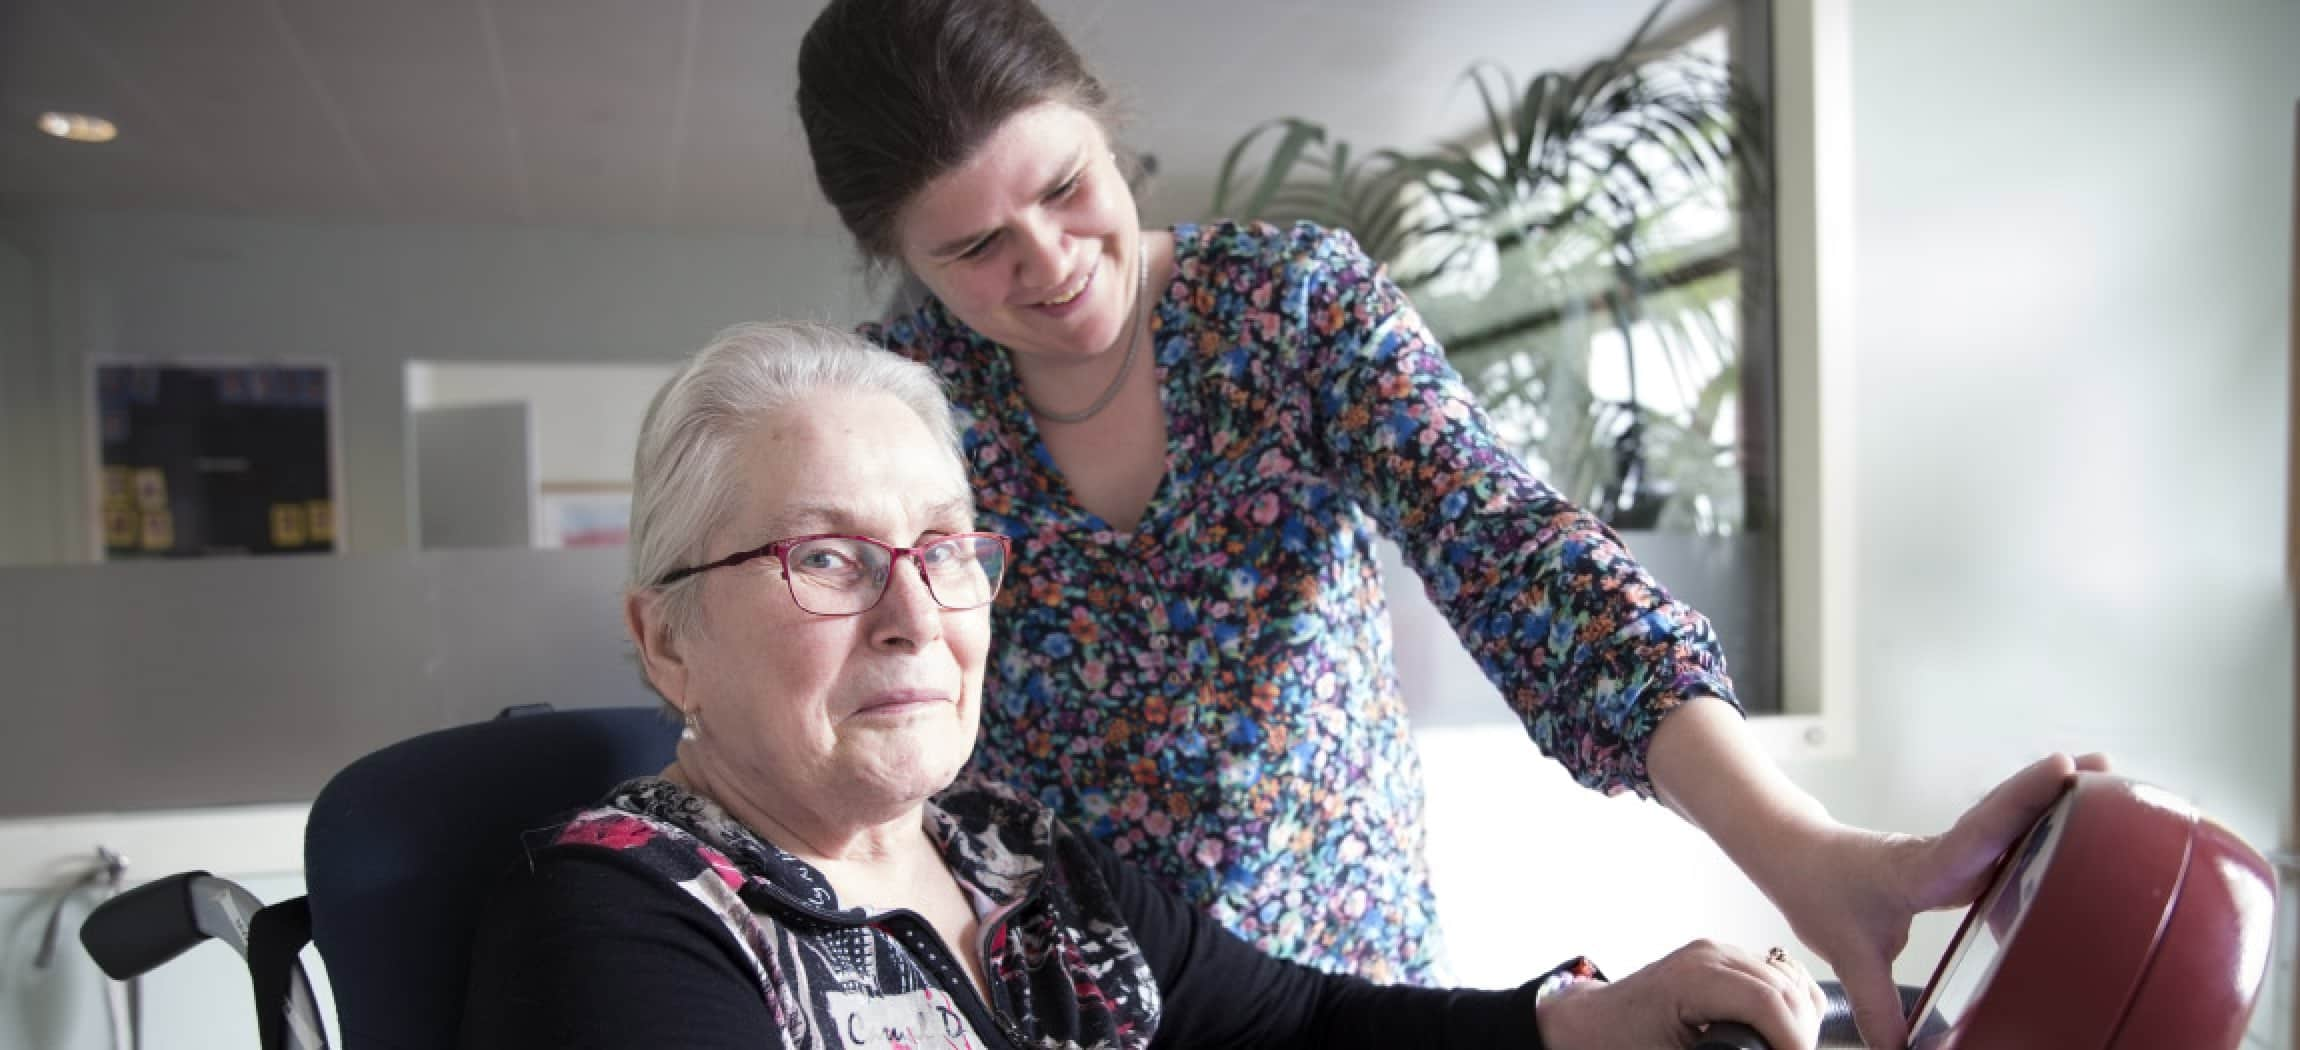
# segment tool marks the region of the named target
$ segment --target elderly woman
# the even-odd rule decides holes
[[[686,724],[674,763],[554,830],[496,898],[476,947],[464,1042],[471,1047],[1544,1046],[1573,1050],[1686,1046],[1701,1020],[1752,1020],[1782,1047],[1810,1047],[1821,1009],[1816,987],[1795,963],[1698,943],[1623,981],[1606,985],[1579,959],[1510,992],[1384,987],[1266,957],[1016,791],[957,779],[976,743],[991,603],[1007,570],[1008,540],[979,530],[949,410],[930,370],[826,327],[755,325],[729,330],[669,381],[650,408],[637,455],[627,619],[647,679]]]

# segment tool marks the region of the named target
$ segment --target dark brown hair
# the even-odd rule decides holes
[[[1005,120],[1024,109],[1048,101],[1072,104],[1112,132],[1115,121],[1108,95],[1052,21],[1029,0],[832,0],[807,31],[799,50],[797,103],[819,186],[865,254],[882,263],[899,255],[895,227],[901,208],[933,179],[963,164]]]

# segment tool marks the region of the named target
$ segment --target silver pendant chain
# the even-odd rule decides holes
[[[1138,242],[1138,278],[1137,301],[1130,317],[1127,342],[1118,371],[1109,385],[1091,404],[1077,412],[1065,413],[1048,410],[1031,401],[1025,393],[1024,400],[1033,413],[1043,421],[1062,424],[1082,423],[1101,413],[1115,398],[1129,374],[1137,355],[1142,318],[1146,303],[1147,275],[1147,246]]]

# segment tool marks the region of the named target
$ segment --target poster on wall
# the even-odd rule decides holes
[[[335,489],[330,370],[324,365],[248,365],[103,362],[94,366],[95,421],[98,431],[97,484],[102,556],[107,560],[335,552],[338,548],[340,508]]]

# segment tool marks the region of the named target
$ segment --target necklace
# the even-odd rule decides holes
[[[1024,399],[1030,410],[1043,421],[1062,424],[1082,423],[1096,416],[1112,402],[1129,374],[1137,353],[1142,314],[1146,304],[1147,272],[1147,247],[1138,243],[1138,278],[1137,301],[1130,316],[1127,341],[1118,371],[1109,385],[1094,401],[1082,410],[1072,413],[1053,412],[1029,401],[1027,394]]]

